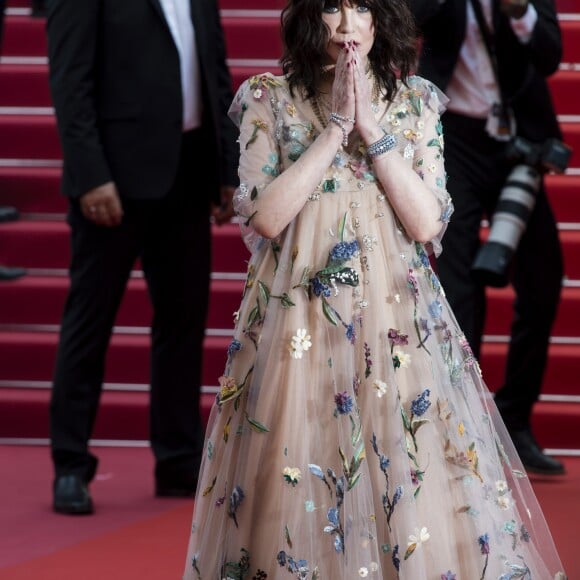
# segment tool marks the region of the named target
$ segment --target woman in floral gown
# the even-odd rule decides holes
[[[404,0],[290,0],[282,17],[284,76],[260,75],[248,79],[238,91],[230,112],[240,128],[240,186],[235,201],[245,241],[252,253],[243,296],[218,395],[209,422],[184,576],[185,580],[272,579],[352,580],[360,578],[420,580],[565,579],[564,573],[545,520],[468,345],[448,305],[428,255],[441,251],[441,239],[453,206],[446,191],[440,115],[446,98],[426,80],[409,74],[415,59],[414,27]]]

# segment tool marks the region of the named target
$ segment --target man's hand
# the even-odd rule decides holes
[[[219,206],[212,204],[211,214],[215,223],[219,225],[229,222],[235,213],[233,207],[233,196],[236,188],[229,186],[222,186],[220,194],[220,204]]]
[[[81,196],[80,201],[81,210],[85,218],[100,226],[111,227],[116,226],[120,224],[123,216],[123,208],[114,182],[108,182],[87,192]]]

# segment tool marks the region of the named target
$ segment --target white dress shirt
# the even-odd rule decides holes
[[[195,33],[191,16],[190,0],[160,0],[161,5],[168,25],[179,54],[183,103],[183,131],[188,131],[201,126],[202,110],[199,63],[196,50]]]
[[[499,92],[490,59],[477,22],[471,1],[467,0],[466,34],[452,78],[447,88],[446,93],[450,100],[447,106],[449,111],[476,118],[487,118],[493,104],[499,102]],[[533,5],[529,4],[526,14],[519,20],[511,19],[510,23],[514,32],[522,43],[526,44],[530,40],[538,15]],[[491,8],[492,0],[480,0],[485,18],[490,29],[493,29]]]

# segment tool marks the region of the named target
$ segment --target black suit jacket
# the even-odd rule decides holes
[[[136,199],[159,198],[167,193],[174,181],[179,159],[182,125],[182,97],[178,52],[158,0],[50,0],[47,24],[51,92],[56,113],[64,160],[63,191],[68,197],[76,197],[108,181],[115,181],[121,196]],[[236,185],[239,156],[236,127],[226,115],[233,97],[230,74],[226,62],[224,37],[216,0],[191,0],[191,10],[201,71],[204,113],[203,122],[207,142],[200,169],[200,187],[217,201],[220,185]]]
[[[539,15],[529,44],[522,44],[512,30],[509,19],[499,11],[499,0],[493,0],[493,18],[494,36],[498,59],[499,79],[502,92],[514,109],[519,135],[539,143],[550,137],[562,138],[560,132],[546,78],[557,70],[562,56],[561,33],[553,0],[530,0]],[[465,35],[467,0],[445,0],[441,3],[437,0],[408,0],[422,35],[422,48],[419,61],[418,73],[433,82],[445,91],[453,73]]]

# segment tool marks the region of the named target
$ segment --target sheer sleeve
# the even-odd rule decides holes
[[[252,221],[255,214],[255,201],[262,191],[280,172],[280,154],[276,137],[279,118],[277,107],[278,101],[274,94],[281,83],[270,73],[251,77],[240,86],[229,111],[230,116],[239,128],[240,157],[239,170],[240,184],[234,196],[234,208],[239,220],[243,240],[252,254],[260,247],[263,238],[252,228]]]
[[[428,251],[438,256],[442,250],[441,242],[453,210],[452,200],[446,188],[446,176],[444,162],[444,146],[443,131],[440,116],[448,99],[440,90],[431,83],[419,77],[413,77],[410,84],[417,99],[414,105],[418,110],[420,117],[414,137],[414,145],[413,168],[433,193],[439,202],[441,209],[440,219],[441,223],[441,228],[438,234],[427,246]]]

